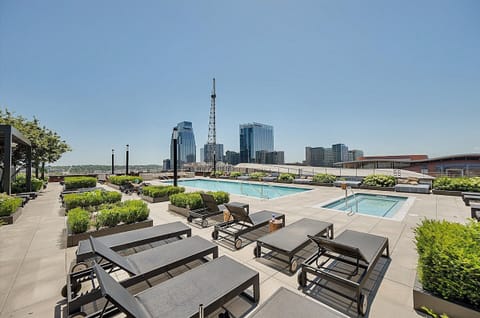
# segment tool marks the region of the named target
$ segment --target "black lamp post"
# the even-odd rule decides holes
[[[111,167],[112,175],[114,175],[114,149],[112,149],[111,162]]]
[[[126,147],[126,175],[130,174],[129,173],[129,144],[127,144]]]
[[[178,135],[178,131],[177,127],[174,127],[173,130],[173,157],[174,175],[174,186],[177,186],[177,177],[178,179],[177,172],[177,168],[178,170],[177,163],[177,149]]]

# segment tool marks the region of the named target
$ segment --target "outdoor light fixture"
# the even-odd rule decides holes
[[[178,131],[177,127],[174,127],[173,130],[173,136],[172,134],[173,142],[173,157],[174,175],[174,186],[177,186],[177,177],[178,179],[177,172],[177,149],[178,135]]]
[[[130,174],[129,173],[129,144],[127,144],[126,147],[126,175]]]
[[[112,175],[114,175],[114,149],[112,149],[111,166]]]

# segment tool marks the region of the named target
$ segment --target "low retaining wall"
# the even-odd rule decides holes
[[[461,304],[451,302],[436,296],[424,290],[423,289],[422,285],[419,281],[417,275],[415,282],[413,290],[413,295],[414,309],[420,311],[424,311],[422,308],[423,306],[429,309],[438,314],[445,314],[450,317],[461,318],[476,318],[480,317],[480,312]]]
[[[15,212],[8,216],[4,216],[0,217],[0,221],[2,221],[6,224],[13,224],[21,215],[23,210],[22,207],[19,207]]]
[[[462,196],[462,191],[457,191],[441,190],[433,189],[432,192],[432,194],[442,195],[455,196]]]
[[[393,187],[386,187],[374,186],[364,185],[360,185],[361,190],[362,189],[373,190],[384,191],[388,191],[392,192],[396,189]]]
[[[160,197],[154,197],[146,196],[142,194],[141,197],[144,200],[150,203],[155,203],[169,201],[169,197],[168,196]]]
[[[79,241],[88,239],[90,236],[97,237],[123,232],[134,230],[142,228],[151,227],[153,226],[153,219],[147,219],[147,220],[130,224],[121,224],[114,227],[104,228],[98,230],[90,231],[82,233],[75,234],[70,232],[70,229],[68,229],[67,242],[67,247],[77,246]]]
[[[168,205],[168,210],[172,212],[174,212],[182,215],[186,217],[188,217],[190,214],[190,209],[185,208],[177,207],[171,204]]]

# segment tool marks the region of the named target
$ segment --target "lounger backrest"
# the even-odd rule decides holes
[[[131,275],[137,274],[137,271],[130,265],[126,259],[114,251],[97,239],[91,236],[89,238],[93,253],[98,255],[126,271]]]
[[[129,291],[122,286],[105,272],[101,266],[95,263],[94,269],[103,297],[105,297],[116,306],[128,315],[132,317],[141,318],[150,316],[145,313],[145,311],[134,297],[130,293]]]
[[[248,213],[246,209],[242,207],[225,204],[225,205],[230,213],[234,220],[235,221],[244,221],[252,223],[248,215]]]
[[[330,239],[322,237],[316,236],[312,236],[308,235],[309,238],[318,245],[318,247],[341,255],[361,260],[368,264],[368,261],[362,253],[359,248],[351,246],[346,245],[341,243],[335,242],[335,239]]]
[[[204,205],[209,211],[214,212],[220,211],[219,210],[219,208],[213,196],[209,194],[204,193],[200,193]]]

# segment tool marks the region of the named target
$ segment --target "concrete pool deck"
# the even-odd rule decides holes
[[[391,260],[380,264],[367,289],[371,291],[369,297],[370,305],[366,317],[383,317],[387,316],[406,317],[421,317],[425,315],[413,311],[412,289],[415,279],[417,256],[413,240],[414,236],[412,229],[424,218],[441,219],[464,223],[470,216],[470,209],[465,205],[460,197],[404,193],[400,195],[416,198],[403,220],[399,221],[361,215],[348,216],[346,213],[313,207],[318,204],[341,196],[344,191],[339,188],[308,186],[312,191],[297,194],[270,200],[264,200],[235,195],[231,195],[230,200],[250,204],[250,211],[271,210],[285,213],[287,225],[305,217],[333,223],[336,235],[347,229],[356,230],[389,237]],[[58,196],[62,188],[58,183],[50,183],[37,199],[30,202],[24,207],[22,215],[15,224],[0,227],[0,317],[64,317],[65,301],[59,293],[65,283],[67,271],[73,259],[76,247],[66,248],[65,219]],[[219,247],[219,255],[227,255],[260,272],[261,303],[282,286],[303,295],[298,289],[297,277],[284,270],[288,265],[263,258],[255,259],[253,255],[254,244],[248,244],[236,252],[220,242]],[[168,202],[149,204],[154,225],[177,221],[187,223],[184,217],[168,211]],[[352,317],[357,317],[355,304],[344,300],[339,300],[325,293],[315,298]],[[227,307],[236,316],[246,316],[245,303],[240,300],[230,302]],[[202,229],[192,224],[192,234],[211,240],[212,227]],[[124,195],[124,199],[137,199],[136,195]],[[361,190],[365,193],[383,193],[376,191]]]

